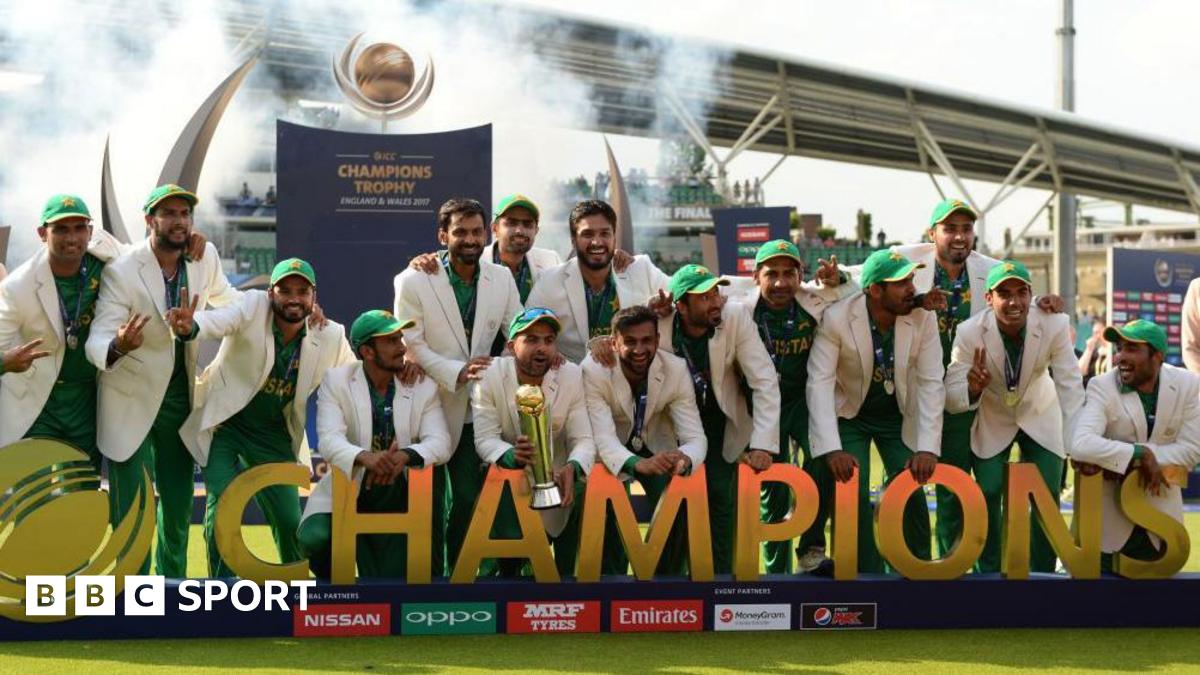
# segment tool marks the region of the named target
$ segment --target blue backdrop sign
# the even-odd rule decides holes
[[[774,239],[789,239],[791,207],[750,207],[752,208],[711,209],[717,243],[720,274],[748,276],[754,274],[754,259],[761,244]]]
[[[1168,351],[1165,361],[1182,367],[1181,336],[1181,305],[1190,282],[1200,271],[1200,255],[1149,250],[1113,248],[1109,252],[1109,269],[1108,306],[1110,322],[1120,324],[1138,318],[1153,321],[1166,329],[1168,337]]]
[[[312,263],[318,277],[319,301],[330,318],[348,325],[362,310],[393,307],[393,278],[415,254],[437,250],[436,211],[450,197],[478,198],[490,214],[492,174],[492,138],[490,125],[441,133],[401,135],[349,133],[312,128],[280,121],[277,125],[277,172],[278,178],[277,257],[300,257]]]

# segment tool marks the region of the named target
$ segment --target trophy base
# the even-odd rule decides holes
[[[532,491],[531,508],[535,510],[545,510],[559,507],[562,503],[562,499],[557,485],[553,483],[539,484],[533,486]]]

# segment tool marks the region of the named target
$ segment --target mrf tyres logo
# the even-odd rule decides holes
[[[614,600],[611,604],[610,631],[615,632],[655,632],[700,631],[703,627],[703,600]]]
[[[477,634],[492,634],[496,632],[496,604],[491,602],[465,603],[406,603],[401,605],[401,633],[412,635]]]
[[[600,632],[600,601],[529,601],[527,602],[509,602],[507,606],[507,633],[573,633]]]
[[[713,628],[717,631],[758,630],[791,630],[791,604],[717,604],[714,608]]]
[[[801,607],[801,630],[872,629],[877,628],[877,603],[838,604],[834,603],[803,603]]]

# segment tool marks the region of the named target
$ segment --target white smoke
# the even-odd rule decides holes
[[[547,202],[551,182],[606,169],[603,146],[598,136],[569,131],[593,127],[595,116],[591,85],[546,63],[534,45],[565,34],[566,24],[552,16],[487,4],[372,2],[360,0],[303,0],[295,2],[260,4],[253,2],[124,3],[70,2],[15,3],[0,13],[10,48],[3,69],[45,74],[44,83],[0,94],[0,155],[8,160],[0,169],[0,224],[14,225],[8,258],[10,269],[30,255],[37,244],[35,228],[44,199],[57,192],[78,192],[99,217],[101,162],[105,136],[111,133],[113,178],[126,227],[135,239],[144,236],[140,205],[154,185],[167,154],[192,114],[215,86],[240,63],[228,26],[265,19],[253,39],[295,42],[297,35],[276,32],[276,28],[312,27],[311,45],[324,52],[309,91],[281,93],[261,62],[234,98],[216,132],[200,179],[197,221],[204,230],[217,220],[216,196],[235,196],[254,157],[274,153],[274,118],[308,123],[296,98],[341,101],[327,64],[354,34],[365,30],[369,41],[392,41],[413,53],[420,65],[426,53],[433,56],[438,74],[432,96],[417,115],[389,125],[388,132],[429,132],[493,123],[493,195],[520,191]],[[658,88],[669,81],[686,92],[701,88],[722,57],[693,47],[677,50],[673,42],[655,39]],[[335,129],[376,132],[380,126],[343,103]],[[544,221],[539,243],[565,249],[565,223]],[[620,144],[613,143],[624,169],[648,165],[645,153],[625,158]]]

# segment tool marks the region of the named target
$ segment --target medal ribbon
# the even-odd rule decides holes
[[[83,299],[86,284],[87,272],[86,257],[81,263],[77,278],[77,295],[73,315],[68,313],[60,291],[58,295],[58,300],[64,331],[64,335],[69,348],[73,349],[72,340],[79,333]]]
[[[883,342],[883,337],[876,325],[874,320],[868,311],[869,322],[872,340],[872,345],[874,353],[874,365],[882,369],[885,385],[891,381],[894,389],[894,361],[895,357],[894,350],[889,354],[885,353]]]
[[[692,379],[696,398],[700,409],[705,408],[707,403],[708,383],[702,372],[698,369],[684,341],[680,339],[679,349],[683,354]],[[674,319],[674,336],[682,336],[682,330],[680,318],[677,312]]]
[[[385,397],[384,404],[381,411],[378,406],[372,405],[372,418],[373,432],[377,430],[380,435],[380,450],[385,451],[390,448],[395,434],[392,418],[395,393],[395,383],[394,378],[389,380],[388,388]]]
[[[782,357],[777,350],[766,319],[766,310],[759,312],[759,328],[761,336],[777,372],[777,376],[781,376],[780,370]],[[783,333],[780,337],[782,342],[787,343],[793,338],[797,323],[797,304],[794,300],[790,306]]]
[[[935,264],[935,286],[941,288],[948,281],[951,285],[951,292],[945,312],[948,333],[953,334],[956,323],[957,311],[961,303],[963,295],[963,289],[966,283],[965,264],[958,279],[950,280],[947,274],[940,265]]]

